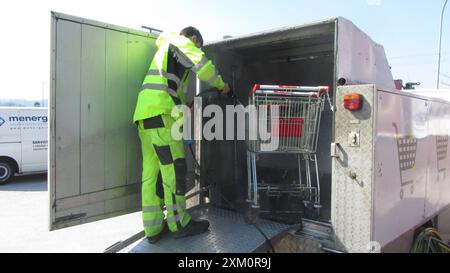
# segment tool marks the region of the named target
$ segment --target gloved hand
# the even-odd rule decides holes
[[[221,92],[222,94],[227,95],[230,91],[231,89],[228,83],[225,83],[224,88]]]
[[[223,97],[234,98],[235,96],[233,88],[232,90],[228,83],[225,83],[225,87],[224,88],[221,92],[221,96]]]

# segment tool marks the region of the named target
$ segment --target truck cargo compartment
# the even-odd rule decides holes
[[[205,50],[217,65],[224,79],[230,83],[238,99],[244,106],[248,105],[249,94],[254,84],[276,85],[329,86],[332,98],[335,79],[335,61],[336,21],[330,21],[321,24],[289,29],[226,40],[206,45]],[[202,146],[202,167],[205,172],[217,174],[207,178],[217,184],[228,197],[238,203],[242,203],[246,196],[247,174],[245,141],[238,141],[237,158],[238,173],[234,175],[234,141],[203,141]],[[323,206],[320,217],[326,221],[330,220],[331,192],[331,159],[329,155],[329,148],[332,141],[332,125],[333,115],[328,104],[325,109],[322,117],[317,151]],[[271,183],[287,183],[286,179],[292,179],[293,174],[298,173],[298,164],[294,155],[270,155],[260,155],[258,163],[261,169],[261,179]],[[278,202],[272,198],[266,198],[270,204],[264,208],[274,211],[288,208],[299,210],[299,206],[292,206],[292,202],[300,204],[301,200],[294,198],[290,200]],[[218,100],[206,100],[204,104],[218,104],[224,108],[226,104],[233,104],[232,99],[225,102]],[[212,194],[212,202],[219,206],[226,206],[221,197]],[[225,160],[218,161],[209,159],[218,155]],[[275,175],[279,171],[284,172],[288,175]],[[299,130],[298,137],[302,137]]]

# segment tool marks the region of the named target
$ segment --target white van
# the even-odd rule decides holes
[[[24,174],[46,172],[47,168],[48,140],[48,112],[47,108],[15,107],[0,107],[0,184],[5,184],[16,174]]]

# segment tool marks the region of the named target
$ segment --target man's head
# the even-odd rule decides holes
[[[199,48],[201,48],[203,45],[203,39],[201,34],[199,30],[191,26],[183,29],[180,33],[180,35],[182,35],[188,38]]]

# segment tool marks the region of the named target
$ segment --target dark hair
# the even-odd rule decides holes
[[[184,28],[180,33],[180,35],[182,35],[188,38],[189,38],[195,35],[196,37],[197,35],[197,40],[200,44],[202,47],[203,43],[203,39],[201,34],[199,30],[191,26]]]

